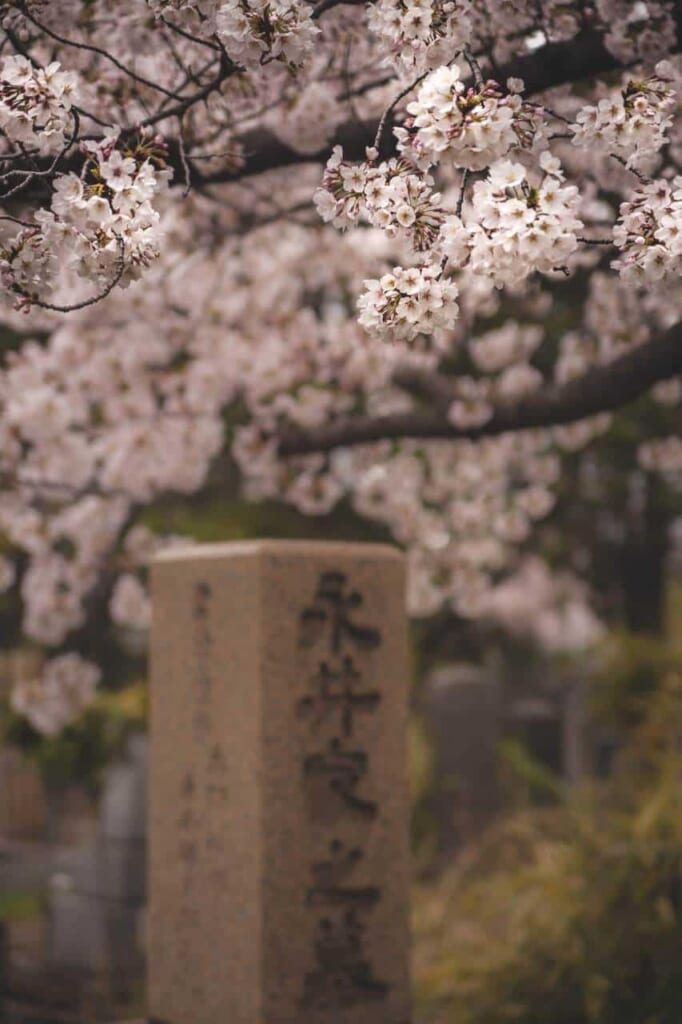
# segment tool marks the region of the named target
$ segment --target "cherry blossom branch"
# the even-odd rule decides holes
[[[34,25],[41,32],[63,45],[90,52],[102,57],[109,61],[128,77],[145,86],[177,100],[183,99],[176,93],[166,89],[160,85],[138,74],[125,66],[106,50],[94,45],[71,40],[58,34],[43,24],[28,11],[24,2],[18,2],[17,6],[25,18]]]
[[[627,405],[646,393],[654,384],[682,373],[682,321],[647,344],[634,348],[607,365],[594,368],[582,376],[561,385],[549,385],[538,392],[513,402],[501,403],[495,407],[491,418],[482,425],[464,428],[455,427],[447,418],[447,406],[455,397],[454,378],[405,368],[395,374],[395,383],[413,393],[430,401],[431,408],[380,417],[361,416],[343,419],[313,431],[285,428],[279,436],[279,450],[283,457],[329,451],[337,448],[384,440],[407,438],[476,440],[512,432],[568,424]]]
[[[0,485],[5,492],[31,490],[34,501],[47,495],[52,499],[56,498],[67,499],[74,501],[87,496],[94,496],[113,499],[120,498],[132,503],[132,498],[129,492],[119,489],[109,489],[101,487],[97,482],[91,481],[84,485],[78,486],[59,481],[41,477],[34,477],[4,472],[0,474]]]
[[[403,89],[398,94],[385,109],[380,119],[377,129],[374,141],[374,148],[380,151],[382,147],[383,138],[388,119],[401,100],[416,88],[428,75],[429,71],[427,70],[420,75]]]
[[[182,89],[192,81],[201,89],[201,77],[208,72],[213,70],[219,63],[219,57],[212,56],[207,62],[192,75],[188,74],[178,88]],[[166,111],[171,99],[179,99],[179,96],[170,96],[161,102],[156,112],[157,116]],[[181,113],[180,117],[184,116]]]
[[[229,182],[275,170],[301,164],[326,162],[334,146],[341,145],[348,160],[364,160],[366,148],[373,145],[381,119],[363,122],[351,121],[341,124],[330,143],[315,154],[304,154],[294,149],[267,130],[251,130],[234,140],[234,149],[245,154],[239,166],[227,166],[208,172],[195,166],[188,154],[191,187]],[[527,55],[513,60],[499,70],[499,79],[523,78],[528,96],[564,84],[617,70],[621,65],[605,47],[602,34],[593,30],[585,30],[571,40],[547,44]],[[192,107],[203,102],[239,69],[221,54],[220,68],[215,76],[183,101],[159,111],[133,127],[133,131],[184,115]],[[176,180],[186,187],[181,150],[177,139],[169,136],[166,140],[169,150],[168,164],[176,173]],[[74,152],[61,160],[58,171],[77,170],[80,155]],[[30,190],[24,188],[24,197],[30,201]],[[386,138],[386,148],[393,145],[393,139]]]
[[[605,47],[602,33],[592,30],[584,30],[569,41],[548,43],[529,54],[511,61],[499,70],[498,79],[521,78],[525,84],[525,93],[530,96],[561,85],[614,71],[623,66]],[[348,160],[364,160],[366,147],[373,145],[380,125],[380,119],[361,123],[349,122],[340,126],[328,147],[313,155],[299,153],[268,132],[262,131],[248,133],[239,140],[246,155],[241,168],[224,168],[202,177],[202,183],[217,184],[301,163],[326,162],[334,146],[341,145]],[[386,139],[386,148],[393,145],[393,140]]]
[[[35,225],[30,222],[24,221],[15,217],[7,215],[0,215],[0,221],[12,223],[18,226],[29,229],[34,229]]]
[[[121,280],[126,269],[125,250],[125,243],[121,237],[117,235],[117,241],[119,248],[119,256],[116,267],[116,273],[109,283],[97,294],[83,301],[65,306],[54,304],[40,300],[26,291],[15,283],[11,286],[11,290],[26,300],[27,308],[35,307],[49,311],[63,313],[78,311],[98,303],[107,297],[114,290]]]
[[[197,36],[171,22],[165,16],[158,19],[171,31],[183,37],[188,40],[213,50],[220,54],[220,47],[215,43]]]
[[[313,19],[317,19],[324,13],[333,8],[341,5],[356,6],[362,4],[365,0],[318,0],[310,16]]]
[[[143,120],[133,127],[133,131],[138,131],[144,127],[150,127],[164,120],[175,117],[182,117],[190,108],[207,99],[211,94],[220,89],[223,82],[238,70],[238,65],[233,64],[225,54],[221,54],[219,72],[206,85],[173,107],[162,111]]]
[[[73,124],[73,129],[71,135],[65,142],[61,150],[53,159],[48,167],[43,169],[24,169],[14,168],[0,175],[0,181],[13,177],[19,177],[24,179],[1,195],[2,200],[6,201],[25,189],[37,178],[49,178],[55,171],[61,160],[73,145],[77,139],[80,129],[80,116],[76,109],[72,108],[71,113]],[[25,155],[32,162],[30,154]]]
[[[631,172],[639,181],[645,184],[650,183],[651,179],[647,176],[629,164],[620,154],[610,153],[609,156],[620,164],[627,170]]]

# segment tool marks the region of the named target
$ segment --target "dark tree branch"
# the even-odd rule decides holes
[[[364,160],[366,147],[373,145],[379,121],[349,122],[340,126],[331,145],[313,155],[300,153],[266,130],[254,130],[240,137],[239,141],[245,154],[243,163],[237,169],[233,166],[200,176],[200,184],[215,184],[239,180],[269,171],[302,164],[325,163],[331,154],[333,146],[342,145],[345,158],[352,160]],[[171,143],[171,161],[173,161],[174,147]]]
[[[393,374],[393,383],[407,391],[414,397],[429,405],[432,410],[446,411],[456,396],[453,384],[453,376],[407,366],[397,368]]]
[[[253,130],[235,140],[235,151],[241,149],[246,155],[238,167],[234,162],[210,172],[193,164],[191,151],[186,154],[191,187],[231,182],[273,170],[301,164],[326,162],[334,146],[342,145],[346,159],[359,160],[364,159],[366,147],[373,145],[380,119],[365,122],[348,121],[340,126],[330,144],[314,155],[299,153],[266,130]],[[605,48],[602,35],[594,30],[585,30],[569,41],[547,44],[528,54],[513,60],[499,70],[498,77],[503,81],[510,77],[522,78],[526,84],[526,94],[532,95],[560,85],[609,73],[622,67]],[[130,130],[180,117],[221,87],[222,83],[238,70],[223,57],[218,72],[205,86],[174,106],[161,110]],[[169,150],[168,163],[175,173],[175,181],[185,188],[187,184],[181,149],[177,137],[166,138]],[[83,157],[75,151],[60,160],[58,171],[79,170]],[[384,139],[384,157],[394,152],[395,141],[392,135]],[[24,199],[40,198],[44,189],[36,182],[37,197],[24,192]]]
[[[596,367],[581,377],[562,385],[551,385],[523,399],[498,405],[488,422],[476,427],[458,428],[447,419],[447,405],[455,396],[453,379],[420,371],[405,370],[396,374],[396,383],[412,392],[431,399],[432,408],[381,417],[360,416],[341,420],[313,432],[289,428],[280,435],[279,451],[285,456],[322,452],[363,443],[404,438],[475,440],[517,431],[569,424],[603,412],[613,411],[637,399],[657,383],[682,373],[682,321],[668,331],[646,344],[630,350],[606,366]]]
[[[342,5],[356,6],[363,3],[365,0],[320,0],[315,5],[311,14],[311,18],[318,19],[321,15],[329,10]]]
[[[109,61],[119,70],[136,82],[176,100],[184,99],[174,91],[169,91],[160,85],[138,74],[130,68],[126,67],[109,52],[99,47],[87,43],[71,40],[55,32],[39,21],[28,11],[25,3],[21,2],[17,6],[25,18],[29,21],[40,31],[62,45],[90,52]]]
[[[218,71],[214,78],[193,94],[170,108],[161,110],[155,114],[146,118],[134,126],[133,131],[137,131],[144,127],[151,127],[169,118],[182,117],[189,109],[206,100],[214,92],[219,91],[223,83],[239,70],[238,66],[232,63],[225,54],[221,54]]]
[[[623,67],[604,46],[602,33],[591,30],[582,32],[569,41],[546,44],[529,54],[510,62],[499,70],[499,77],[503,83],[508,77],[523,78],[527,95],[533,95],[557,86],[611,72]],[[346,159],[355,160],[364,159],[366,146],[373,146],[379,123],[379,119],[361,123],[350,122],[340,126],[332,143],[315,155],[305,155],[295,151],[267,132],[255,132],[241,138],[246,157],[243,167],[219,170],[202,178],[204,183],[224,182],[295,164],[326,162],[334,145],[342,145]],[[394,139],[386,140],[385,155],[389,155],[389,144],[394,147]]]

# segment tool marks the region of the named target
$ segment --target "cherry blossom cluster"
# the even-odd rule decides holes
[[[604,625],[593,612],[584,585],[570,573],[552,573],[546,562],[535,556],[527,556],[520,564],[515,573],[492,589],[484,602],[483,615],[502,625],[513,634],[531,639],[549,654],[557,654],[582,652],[593,647],[605,635]]]
[[[5,12],[8,40],[0,66],[0,183],[9,195],[0,224],[3,321],[11,330],[0,364],[0,592],[21,603],[24,633],[56,663],[94,607],[109,614],[120,643],[140,644],[150,613],[145,564],[161,543],[136,521],[148,502],[220,487],[237,461],[247,498],[280,498],[308,516],[327,513],[342,499],[387,528],[408,554],[410,610],[425,616],[447,605],[463,616],[520,606],[527,586],[546,647],[570,633],[578,647],[590,628],[566,590],[560,602],[537,566],[504,592],[496,587],[555,500],[563,452],[577,452],[609,427],[609,415],[473,442],[447,436],[483,431],[498,407],[522,403],[546,383],[558,389],[682,320],[679,250],[682,132],[674,103],[681,58],[653,69],[653,62],[677,46],[670,2],[491,0],[381,0],[368,6],[284,0],[153,0],[89,0],[87,19],[76,0],[44,0]],[[313,443],[348,420],[403,422],[427,409],[431,392],[409,382],[439,378],[432,409],[444,439],[419,442],[399,428],[378,442],[285,458],[281,440],[302,430]],[[67,664],[14,699],[16,708],[47,734],[71,720],[93,689],[72,653]],[[585,29],[628,63],[627,79],[566,81],[571,62],[553,61]],[[682,463],[678,439],[666,438],[641,449],[643,464],[669,473]],[[530,92],[512,78],[497,70],[521,58]],[[666,382],[653,397],[679,404],[680,389]],[[345,146],[333,151],[319,188],[319,168],[336,136]]]
[[[72,112],[73,105],[78,96],[78,81],[74,71],[63,70],[59,62],[53,61],[44,68],[34,66],[24,55],[5,56],[0,63],[0,130],[10,141],[41,153],[47,153],[63,148],[69,137],[75,133],[75,125]]]
[[[558,449],[565,452],[572,453],[582,450],[597,438],[608,431],[612,422],[612,416],[607,413],[602,413],[595,416],[586,418],[563,426],[555,426],[551,428],[551,435]]]
[[[440,328],[447,329],[453,327],[458,317],[459,309],[457,304],[458,288],[453,279],[445,278],[440,264],[431,263],[418,267],[406,268],[396,267],[379,279],[369,279],[364,282],[365,290],[358,300],[359,322],[367,331],[387,334],[391,337],[410,341],[420,334],[431,335]]]
[[[597,143],[608,152],[624,159],[627,166],[640,167],[643,161],[657,154],[667,140],[676,104],[676,93],[669,85],[675,74],[669,62],[658,62],[655,75],[646,78],[626,81],[621,91],[600,100],[598,104],[585,106],[577,113],[573,141],[576,146],[587,147]]]
[[[449,406],[448,413],[448,419],[455,426],[460,428],[477,427],[488,421],[492,415],[493,409],[491,402],[492,394],[492,389],[490,381],[486,379],[478,379],[467,376],[458,376],[455,382],[455,389],[456,396]]]
[[[523,325],[511,320],[502,326],[477,336],[469,345],[470,354],[477,368],[485,373],[499,372],[512,364],[526,361],[531,356],[543,339],[544,331],[537,325]]]
[[[480,377],[458,376],[454,382],[455,397],[449,407],[448,420],[458,428],[479,427],[492,417],[495,403],[499,401],[503,403],[518,400],[540,388],[543,382],[543,375],[525,360],[539,342],[543,331],[532,327],[515,329],[516,325],[509,324],[474,343],[471,353],[475,363],[480,366],[480,358],[490,367],[501,371],[494,377]],[[511,354],[509,342],[515,334],[517,345]],[[501,362],[501,352],[504,348],[507,365]]]
[[[143,631],[149,628],[151,617],[151,605],[147,592],[139,578],[131,573],[125,573],[119,577],[113,590],[110,602],[110,612],[112,621],[117,625],[126,629],[138,631]]]
[[[46,663],[41,677],[23,680],[15,684],[11,696],[11,704],[14,711],[24,717],[37,732],[49,737],[54,737],[78,718],[85,709],[93,702],[101,675],[99,667],[75,653],[67,653],[51,659]]]
[[[232,59],[238,63],[248,67],[256,66],[266,58],[279,60],[292,67],[299,66],[312,49],[319,31],[310,17],[310,8],[299,0],[229,0],[218,5],[215,14],[216,33]]]
[[[24,345],[0,375],[0,431],[3,440],[0,468],[18,481],[19,489],[0,496],[0,531],[31,560],[21,579],[25,634],[48,646],[58,645],[83,624],[88,599],[123,530],[132,500],[143,503],[166,491],[196,492],[203,484],[212,461],[224,444],[223,410],[241,385],[255,414],[267,419],[283,414],[301,423],[321,422],[336,409],[348,409],[349,389],[384,381],[387,370],[359,344],[360,328],[329,324],[323,346],[309,311],[303,309],[302,295],[319,277],[318,267],[308,265],[305,230],[289,231],[280,239],[281,227],[275,224],[269,234],[225,252],[224,287],[216,290],[210,260],[196,265],[193,273],[183,264],[180,271],[188,297],[202,296],[191,312],[198,329],[187,352],[187,312],[160,323],[156,296],[163,288],[168,306],[180,298],[174,281],[118,297],[104,320],[107,303],[94,307],[91,317],[63,323],[46,345]],[[133,559],[124,541],[125,570],[112,587],[110,610],[113,622],[127,630],[145,628],[150,606],[136,570],[153,549],[149,546]],[[311,372],[311,354],[326,347],[326,366],[319,360],[322,380],[343,369],[338,397],[318,387],[304,387]],[[264,258],[267,252],[276,253],[279,270],[298,254],[293,280],[272,272]],[[248,312],[254,317],[254,334],[243,337],[229,330],[231,320]],[[138,314],[124,335],[119,328],[130,300]],[[359,269],[362,256],[348,238],[347,266]],[[251,263],[260,285],[256,304],[247,270]],[[76,498],[91,486],[103,494]],[[287,383],[301,386],[288,395]],[[303,483],[295,487],[303,501]],[[270,328],[261,334],[269,316]],[[135,540],[135,551],[145,547]]]
[[[676,176],[672,181],[660,180],[647,184],[643,184],[635,190],[630,201],[621,204],[619,220],[613,231],[614,243],[621,252],[621,256],[612,264],[626,281],[638,284],[654,284],[679,275],[680,256],[682,252],[682,177]]]
[[[630,63],[637,60],[654,61],[670,51],[676,40],[676,31],[673,0],[647,0],[641,3],[630,0],[596,0],[596,9],[602,23],[607,28],[605,43],[612,54],[623,63]]]
[[[326,83],[313,80],[306,86],[295,94],[291,102],[282,110],[278,110],[272,121],[272,128],[276,135],[299,153],[312,154],[322,151],[333,136],[335,130],[343,113],[332,88]]]
[[[265,61],[278,60],[292,68],[299,67],[312,49],[319,31],[310,16],[310,7],[298,0],[188,0],[148,0],[156,15],[177,14],[184,15],[194,27],[200,28],[205,23],[212,28],[231,60],[246,68],[257,67]]]
[[[548,275],[565,265],[578,246],[578,237],[583,225],[578,215],[579,194],[576,186],[562,183],[562,174],[558,162],[544,152],[539,160],[546,173],[539,183],[534,184],[523,165],[506,160],[499,161],[491,166],[486,180],[475,182],[467,226],[456,215],[447,219],[441,232],[441,248],[455,266],[467,263],[474,273],[490,277],[498,287],[517,284],[537,271]]]
[[[480,616],[491,588],[491,578],[505,566],[513,546],[528,537],[534,520],[542,518],[551,509],[554,499],[552,491],[560,473],[559,459],[549,451],[544,431],[484,440],[478,443],[437,441],[424,444],[406,442],[397,454],[379,446],[352,453],[347,462],[335,468],[336,473],[352,483],[353,505],[362,515],[387,524],[399,542],[406,547],[408,559],[408,606],[412,615],[429,616],[447,603],[461,616]]]
[[[573,364],[573,371],[569,376],[575,376],[580,364],[582,373],[595,362],[608,362],[631,348],[645,343],[650,340],[657,325],[666,326],[667,305],[652,295],[653,305],[648,308],[645,294],[633,288],[619,275],[610,274],[607,270],[601,270],[591,275],[583,319],[587,337],[581,332],[569,332],[562,341],[562,349],[558,366],[564,353]],[[554,370],[556,379],[561,379]]]
[[[534,44],[540,36],[552,42],[566,40],[576,35],[585,24],[587,13],[584,7],[577,9],[576,5],[562,0],[543,0],[541,5],[535,0],[472,0],[474,37],[483,46],[491,46],[497,64],[501,63],[513,56],[523,53],[529,40]]]
[[[524,102],[520,94],[524,86],[520,80],[508,82],[511,91],[505,93],[496,82],[489,80],[479,85],[468,85],[462,80],[459,68],[454,65],[440,67],[428,76],[419,87],[416,99],[407,106],[409,116],[403,126],[395,129],[399,151],[422,169],[447,158],[457,167],[475,171],[483,170],[515,148],[529,148],[537,137],[542,121],[542,109]]]
[[[11,297],[14,301],[17,308],[29,308],[32,299],[41,296],[49,296],[59,273],[60,267],[57,253],[63,238],[49,238],[50,231],[43,231],[37,226],[24,229],[6,239],[0,251],[0,282],[3,288],[5,300]],[[38,211],[36,217],[49,219],[48,211]]]
[[[437,66],[453,58],[458,50],[469,42],[472,28],[470,18],[471,6],[468,0],[379,0],[368,8],[368,28],[377,36],[388,51],[391,60],[398,68],[413,71]]]
[[[672,435],[667,437],[648,441],[640,445],[638,453],[639,462],[644,470],[661,473],[663,476],[675,478],[679,481],[682,477],[682,438]]]
[[[336,227],[345,228],[355,224],[361,219],[386,232],[390,238],[398,234],[407,236],[415,252],[423,252],[433,247],[445,218],[445,212],[441,204],[441,194],[433,191],[431,179],[416,172],[416,168],[403,160],[394,158],[376,165],[374,149],[369,151],[370,160],[360,164],[343,161],[341,147],[336,147],[326,167],[321,187],[315,192],[314,199],[318,211],[325,221],[331,221]]]
[[[50,209],[35,211],[35,226],[26,227],[6,240],[0,259],[0,279],[10,295],[19,296],[18,305],[26,308],[33,301],[41,301],[67,270],[72,269],[80,277],[97,283],[100,288],[116,283],[124,286],[139,277],[159,255],[159,214],[151,202],[168,186],[169,172],[158,164],[161,158],[154,155],[154,148],[144,144],[126,151],[118,150],[116,135],[99,142],[86,144],[87,172],[83,177],[74,173],[62,174],[56,178]]]
[[[86,617],[86,600],[97,581],[99,573],[126,517],[128,506],[122,499],[107,501],[89,495],[79,501],[64,505],[55,515],[44,517],[28,510],[23,516],[9,501],[0,507],[0,522],[10,539],[32,550],[31,564],[21,579],[21,594],[24,608],[23,629],[27,636],[47,646],[60,645],[71,632],[83,625]]]

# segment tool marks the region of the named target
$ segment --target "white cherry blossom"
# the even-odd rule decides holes
[[[514,91],[505,92],[492,80],[476,85],[466,85],[457,65],[440,67],[429,75],[419,87],[416,99],[407,105],[409,115],[404,126],[395,130],[400,152],[420,167],[426,168],[440,161],[452,161],[455,167],[481,171],[516,148],[529,148],[535,140],[541,127],[541,109],[524,102],[517,90],[523,88],[523,83],[514,82]]]
[[[54,658],[46,663],[41,677],[23,680],[15,684],[11,696],[11,704],[15,712],[25,717],[37,732],[49,737],[55,736],[78,718],[94,699],[101,673],[98,667],[75,653],[67,653]]]

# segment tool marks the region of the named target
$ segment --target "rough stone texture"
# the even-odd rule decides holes
[[[149,1015],[173,1024],[408,1024],[410,1018],[408,972],[408,800],[406,778],[407,662],[403,557],[389,546],[275,541],[179,548],[159,558],[152,570],[153,601],[152,658],[149,968]]]

